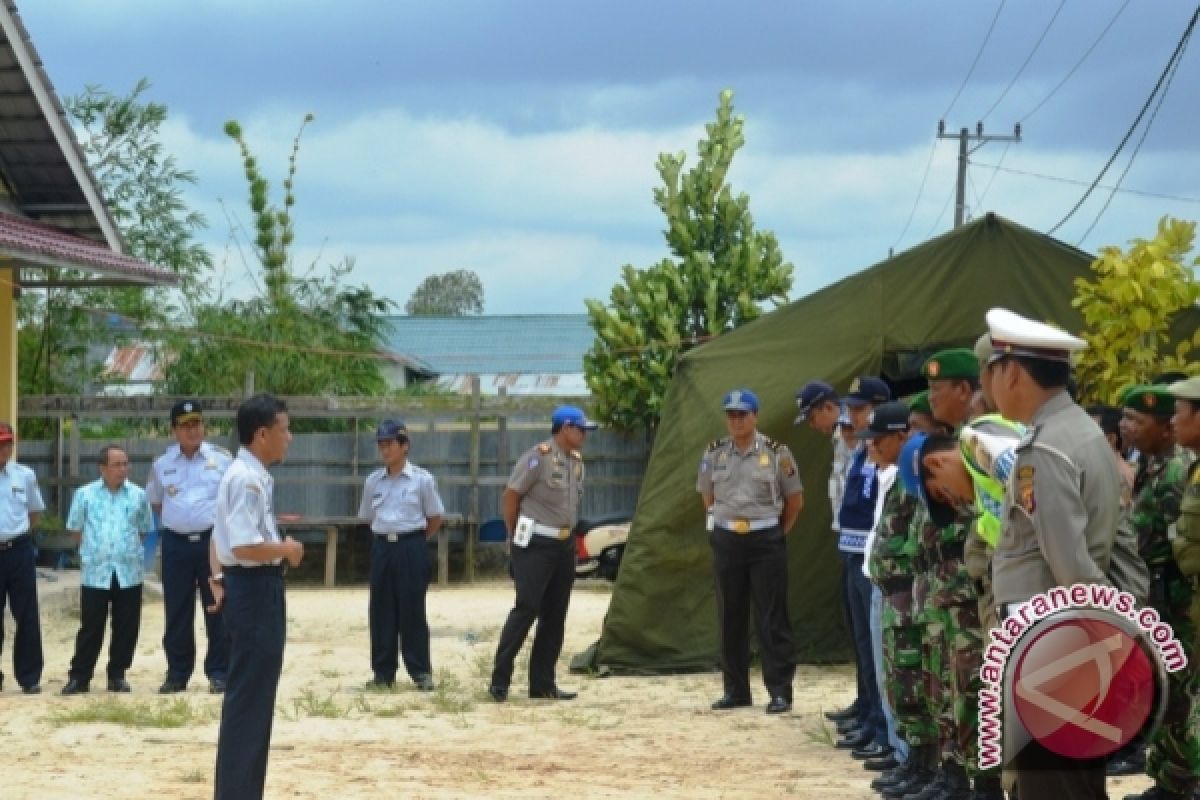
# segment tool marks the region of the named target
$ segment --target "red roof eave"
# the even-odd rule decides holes
[[[116,252],[107,247],[26,218],[0,212],[0,252],[25,262],[27,266],[70,268],[124,277],[140,283],[175,285],[180,282],[179,276],[173,272]]]

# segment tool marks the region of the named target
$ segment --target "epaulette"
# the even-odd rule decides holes
[[[772,450],[778,452],[778,451],[782,444],[765,435],[762,435],[763,444]]]
[[[723,438],[710,442],[707,448],[707,452],[715,451],[728,443],[731,437],[723,437]]]
[[[542,443],[537,446],[537,450],[539,453],[544,455],[550,453],[552,448],[548,444]]]

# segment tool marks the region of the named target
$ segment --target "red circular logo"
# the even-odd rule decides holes
[[[1121,627],[1101,619],[1065,614],[1030,632],[1032,639],[1013,669],[1011,681],[1013,703],[1023,728],[1048,750],[1066,757],[1082,759],[1104,757],[1128,743],[1140,731],[1154,710],[1156,699],[1155,668],[1143,645]]]

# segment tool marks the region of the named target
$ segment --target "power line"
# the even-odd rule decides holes
[[[1007,173],[1078,186],[1086,186],[1091,185],[1089,181],[1068,178],[1030,171],[977,162],[972,162],[975,166],[992,169]],[[1120,193],[1181,202],[1200,204],[1200,198],[1151,192],[1133,189],[1115,187],[1111,185],[1101,184],[1097,188],[1106,189],[1117,189]]]
[[[971,78],[990,39],[1007,0],[1001,0],[978,51],[968,71],[946,110],[942,113],[941,118],[946,119]]]
[[[1125,0],[1096,38],[1070,70],[1050,92],[1030,111],[1021,117],[1020,121],[1025,122],[1042,108],[1068,81],[1082,65],[1105,37],[1129,4],[1131,0]]]
[[[1093,182],[1078,201],[1057,224],[1046,232],[1051,235],[1073,216],[1088,198],[1126,145],[1167,79],[1181,55],[1200,15],[1200,6],[1198,6],[1159,78],[1129,129]]]
[[[935,220],[934,224],[926,235],[926,239],[931,238],[939,226],[956,194],[956,188],[951,186],[951,191],[949,192],[940,212]]]
[[[999,171],[999,167],[993,170],[989,179],[981,195],[977,198],[978,208],[982,211],[982,202],[990,190]],[[999,165],[1003,164],[1011,146],[1012,142],[1005,142],[1005,145],[998,161]]]
[[[1113,199],[1131,168],[1146,138],[1169,91],[1171,84],[1181,62],[1183,53],[1186,49],[1186,43],[1178,58],[1175,62],[1159,96],[1154,108],[1131,155],[1128,163],[1113,187],[1098,214],[1076,244],[1080,245],[1088,237],[1110,205]],[[1200,7],[1196,13],[1200,14]]]
[[[931,145],[930,151],[914,202],[907,219],[904,227],[893,244],[891,249],[894,250],[899,244],[908,230],[914,218],[918,206],[923,194],[930,172],[937,146],[937,139],[935,138]]]
[[[985,120],[1003,100],[1018,80],[1042,44],[1065,5],[1067,0],[1060,0],[1059,5],[1045,27],[1042,33],[1008,84],[989,108],[985,111],[980,119]]]

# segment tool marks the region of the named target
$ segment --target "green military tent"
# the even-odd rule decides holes
[[[1089,274],[1091,255],[990,213],[983,217],[842,280],[689,352],[680,362],[670,388],[636,508],[631,534],[599,642],[574,664],[625,671],[679,671],[711,669],[718,663],[711,558],[695,483],[698,462],[706,443],[726,434],[719,400],[729,388],[749,386],[760,396],[759,430],[791,446],[805,484],[805,507],[789,541],[790,613],[802,661],[845,659],[850,654],[839,598],[840,577],[827,490],[832,444],[806,427],[794,427],[796,390],[808,379],[824,379],[843,391],[857,375],[881,375],[903,393],[920,388],[919,367],[928,354],[947,346],[972,345],[985,328],[984,313],[995,305],[1078,332],[1083,323],[1071,304],[1075,279]]]

